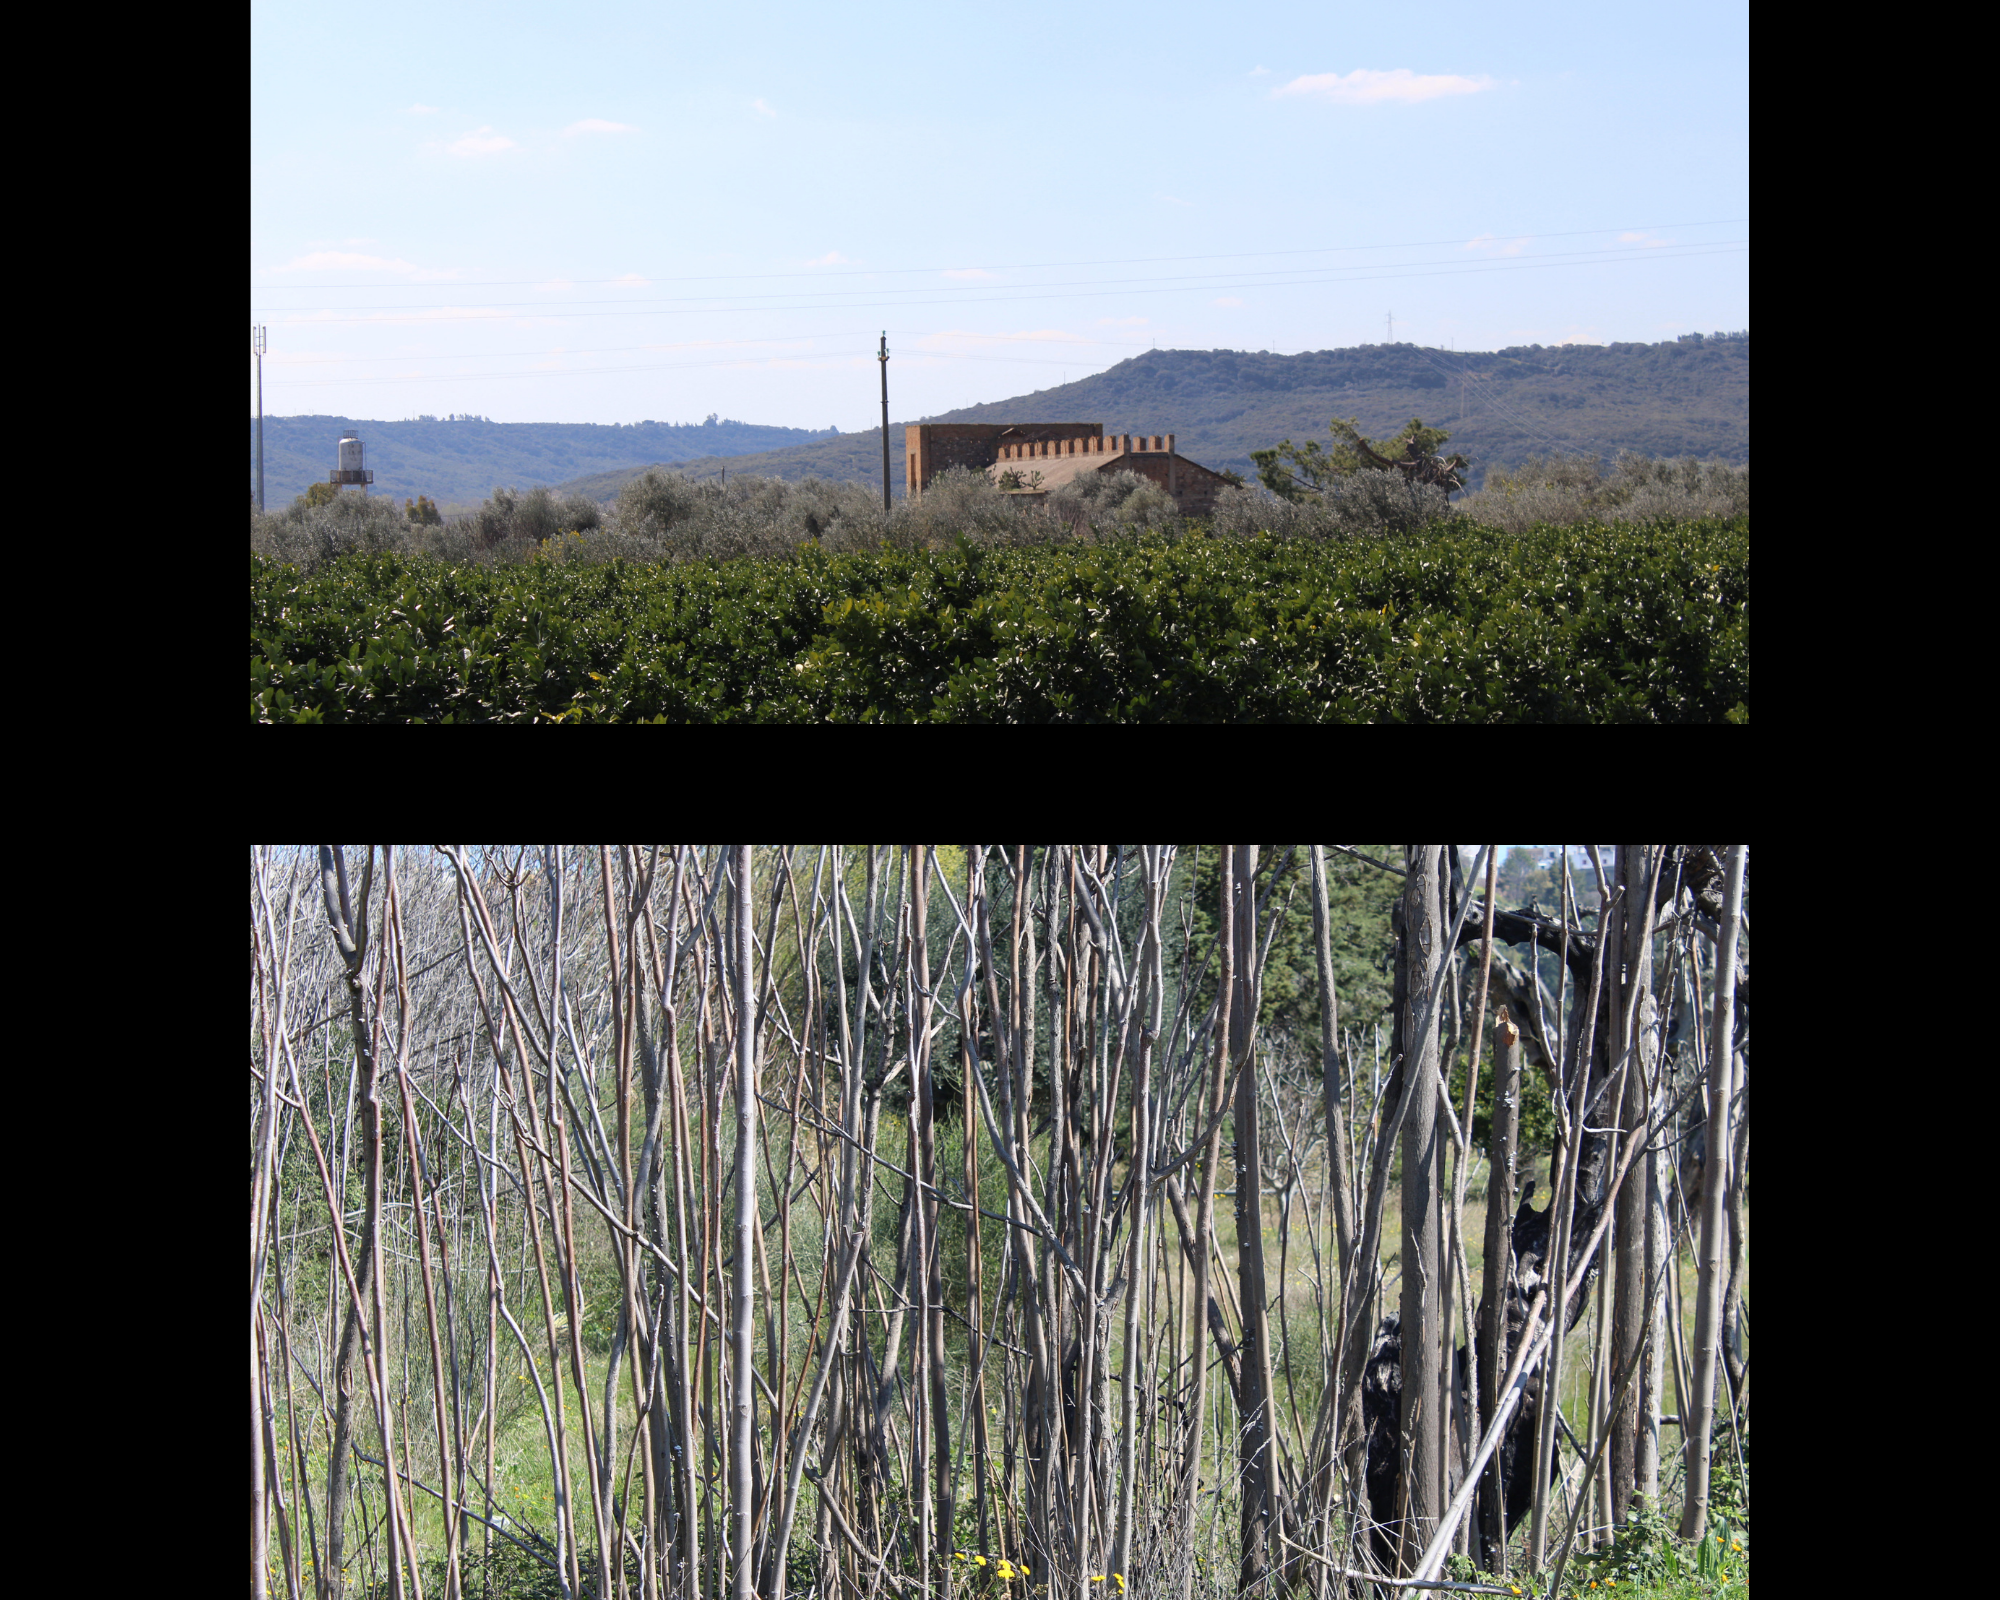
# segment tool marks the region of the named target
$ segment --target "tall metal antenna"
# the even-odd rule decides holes
[[[1393,313],[1392,311],[1387,314],[1388,340],[1390,344],[1394,344],[1393,327]]]
[[[261,367],[262,357],[267,348],[267,329],[260,325],[253,325],[253,353],[256,358],[257,370],[257,503],[260,514],[265,510],[265,493],[261,387]]]
[[[882,492],[885,515],[891,511],[889,421],[887,381],[887,364],[889,357],[886,345],[886,329],[882,334],[878,358],[881,364],[882,450]]]

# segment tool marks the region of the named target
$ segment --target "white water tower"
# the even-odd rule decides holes
[[[364,447],[353,429],[348,429],[342,435],[338,448],[339,466],[329,474],[329,482],[336,486],[359,485],[365,498],[366,486],[372,483],[373,472],[365,468]]]

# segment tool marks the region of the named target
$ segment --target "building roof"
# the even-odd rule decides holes
[[[1167,452],[1134,450],[1095,454],[1065,455],[1002,461],[987,468],[987,475],[997,482],[1001,474],[1012,470],[1020,475],[1024,488],[1040,472],[1038,488],[1041,492],[1050,492],[1070,484],[1082,475],[1136,469],[1136,461],[1141,458],[1154,462],[1163,461]],[[1175,452],[1176,471],[1218,475]]]

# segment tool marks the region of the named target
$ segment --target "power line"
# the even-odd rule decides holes
[[[1442,266],[1472,272],[1495,263],[1444,258],[1435,260],[1312,269],[1290,268],[1239,274],[1202,273],[1026,284],[1018,286],[1025,289],[1101,288],[1154,283],[1181,284],[1200,289],[1258,287],[1244,280],[1279,278],[1309,270],[1321,275],[1308,278],[1292,277],[1295,282],[1375,281],[1371,278],[1346,276],[1388,265],[1401,271],[1413,267]],[[471,310],[613,305],[626,306],[674,305],[720,298],[749,301],[811,298],[825,300],[858,294],[924,292],[920,289],[902,290],[837,289],[806,297],[793,290],[762,295],[684,295],[642,300],[614,299],[472,302]],[[1686,253],[1712,253],[1715,249],[1748,245],[1738,240],[1657,249],[1635,246],[1619,249],[1541,253],[1498,265],[1511,266],[1634,259],[1676,259]],[[373,306],[372,311],[433,310],[442,308],[427,304]],[[353,308],[276,306],[266,309],[294,313]],[[986,298],[967,292],[936,303]],[[1234,281],[1210,282],[1225,275]]]
[[[1482,391],[1482,398],[1497,416],[1525,439],[1558,450],[1567,446],[1574,448],[1574,442],[1567,440],[1560,441],[1534,430],[1532,425],[1522,420],[1489,391],[1482,380],[1475,380],[1468,369],[1456,373],[1466,385],[1478,381]],[[1429,364],[1448,377],[1453,375],[1418,349],[1418,354]]]
[[[873,268],[857,267],[845,272],[836,271],[733,275],[660,276],[657,282],[751,281],[838,276],[877,276],[969,270],[1017,271],[1074,268],[1100,265],[1138,265],[1188,261],[1270,259],[1294,255],[1340,253],[1378,249],[1423,248],[1478,242],[1456,238],[1383,244],[1317,247],[1280,251],[1216,253],[1197,255],[1016,264],[986,268],[966,264],[938,267]],[[1748,219],[1738,218],[1706,221],[1532,233],[1517,237],[1548,238],[1582,237],[1612,233],[1642,233],[1672,227],[1736,226]],[[439,288],[531,286],[538,280],[470,280],[454,283],[439,283]],[[296,284],[296,288],[329,289],[392,287],[388,285],[350,284]],[[586,285],[611,284],[630,280],[634,273],[611,279],[561,280]],[[285,269],[264,269],[267,273]]]
[[[419,374],[382,378],[300,379],[273,383],[274,388],[411,383],[468,383],[494,378],[555,378],[574,376],[685,370],[723,366],[766,367],[794,364],[781,357],[768,357],[756,362],[727,359],[708,362],[610,366],[587,368],[542,368],[511,372]],[[1026,358],[959,356],[939,351],[903,358],[921,360],[926,356],[939,362],[980,361],[1009,364],[1062,365],[1059,361],[1044,361]]]
[[[550,351],[545,347],[529,350],[455,355],[442,352],[428,356],[398,355],[370,357],[310,357],[276,361],[280,368],[305,366],[443,360],[505,359],[518,356],[581,355],[663,352],[677,349],[700,350],[776,344],[791,345],[821,340],[842,340],[866,337],[856,331],[804,334],[749,340],[701,340],[679,345],[646,344]],[[1034,345],[1088,345],[1138,350],[1150,347],[1144,342],[1063,338],[1031,340]],[[955,338],[1016,342],[1012,336],[959,332],[948,335]],[[899,336],[924,337],[921,331],[899,330]],[[987,359],[967,356],[963,359]]]
[[[542,368],[510,372],[410,374],[384,378],[276,379],[274,386],[284,388],[405,383],[465,383],[492,379],[547,378],[701,369],[728,366],[745,368],[781,366],[813,358],[773,356],[754,361],[731,357],[707,361],[569,368]],[[1442,374],[1481,388],[1482,401],[1526,439],[1555,448],[1572,447],[1578,442],[1596,444],[1607,450],[1610,446],[1592,436],[1556,438],[1542,432],[1510,410],[1469,368],[1442,368],[1421,346],[1412,346],[1415,353]],[[921,351],[904,359],[943,362],[974,362],[1068,367],[1066,362],[1024,357],[987,356],[939,351]],[[481,359],[480,357],[431,357],[435,360]],[[1059,341],[1066,343],[1116,343],[1109,341]],[[824,360],[852,359],[827,355]],[[542,350],[517,353],[539,355]],[[561,354],[584,354],[592,352],[557,352]],[[402,357],[360,359],[413,359]],[[1086,376],[1103,369],[1089,369]]]
[[[1362,276],[1297,278],[1280,283],[1214,283],[1041,293],[951,297],[927,300],[912,299],[855,301],[836,307],[817,305],[772,306],[715,304],[696,306],[668,306],[600,312],[543,311],[531,308],[503,320],[576,320],[639,316],[705,315],[738,313],[814,311],[887,308],[902,309],[942,305],[1029,303],[1057,299],[1099,298],[1145,294],[1204,292],[1220,289],[1340,285],[1439,276],[1465,276],[1486,273],[1686,259],[1748,249],[1747,241],[1734,241],[1725,246],[1669,252],[1657,250],[1634,255],[1598,256],[1593,259],[1469,264],[1444,271],[1398,272]],[[287,326],[377,325],[398,326],[437,321],[436,316],[295,317]],[[437,309],[510,309],[505,306]]]
[[[1436,370],[1448,377],[1456,375],[1466,384],[1478,383],[1482,391],[1482,398],[1503,421],[1511,423],[1515,431],[1531,442],[1542,444],[1553,450],[1574,448],[1578,440],[1607,450],[1611,447],[1593,436],[1566,437],[1560,440],[1540,432],[1509,409],[1486,386],[1484,380],[1475,378],[1468,368],[1454,372],[1438,364],[1419,347],[1416,353]]]

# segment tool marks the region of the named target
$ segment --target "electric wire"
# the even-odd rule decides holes
[[[817,305],[772,306],[716,304],[596,312],[528,311],[509,317],[470,317],[461,313],[489,308],[435,308],[428,315],[286,316],[281,325],[292,327],[353,325],[398,326],[443,322],[466,323],[489,320],[526,321],[582,320],[642,316],[674,316],[870,309],[905,309],[942,305],[1031,303],[1057,299],[1082,299],[1258,288],[1329,286],[1435,277],[1460,277],[1490,273],[1676,260],[1748,250],[1747,243],[1738,241],[1727,245],[1683,251],[1657,250],[1629,256],[1609,256],[1582,261],[1484,263],[1436,271],[1379,273],[1345,278],[1304,278],[1273,284],[1213,283],[1199,286],[1129,287],[1116,290],[961,296],[927,300],[909,299],[855,301],[836,307]],[[458,314],[446,318],[438,313],[448,310]]]
[[[1634,246],[1619,250],[1552,252],[1502,262],[1441,260],[1313,269],[1290,268],[1228,275],[1208,273],[1026,284],[1019,287],[1036,290],[1081,289],[1101,295],[1112,292],[1169,292],[1181,290],[1249,289],[1307,284],[1377,281],[1383,277],[1457,275],[1489,270],[1523,270],[1532,267],[1683,258],[1749,247],[1746,240],[1731,240],[1702,245],[1655,247]],[[805,297],[791,291],[766,295],[685,295],[644,300],[480,301],[463,308],[411,304],[373,307],[372,312],[463,310],[490,311],[582,305],[636,307],[682,306],[692,302],[708,303],[725,298],[745,305],[730,309],[758,309],[754,302],[808,298],[819,302],[862,294],[926,292],[843,289]],[[1057,297],[1046,293],[987,296],[966,292],[928,301],[886,300],[846,301],[842,308],[899,304],[946,304]],[[265,305],[270,313],[295,315],[353,308]],[[393,317],[372,315],[361,318],[314,318],[329,321],[396,321]],[[1445,273],[1411,272],[1409,268],[1447,268]],[[1301,270],[1316,270],[1315,277],[1295,276]],[[1390,273],[1376,272],[1375,265],[1392,266]],[[1283,278],[1283,284],[1248,281]],[[1206,281],[1227,276],[1230,282]],[[796,305],[772,309],[807,309]]]
[[[733,365],[740,368],[799,366],[804,363],[797,358],[769,357],[758,360],[724,359],[714,361],[644,365],[625,365],[585,368],[543,368],[520,371],[449,374],[413,374],[388,377],[281,380],[268,382],[272,389],[323,386],[370,385],[397,383],[462,383],[501,378],[557,378],[575,376],[686,370]],[[1013,364],[1056,365],[1078,370],[1072,363],[1026,358],[963,356],[927,352],[901,359],[920,362],[923,355],[934,354],[941,361],[987,361]],[[823,364],[846,358],[826,358]]]
[[[1470,240],[1459,238],[1367,245],[1308,247],[1292,250],[1033,263],[983,268],[963,264],[950,267],[871,268],[855,266],[846,271],[662,276],[648,282],[761,281],[792,278],[822,278],[830,276],[879,276],[937,272],[1059,270],[1105,265],[1145,265],[1207,260],[1253,260],[1312,254],[1348,253],[1367,250],[1438,247],[1455,244],[1469,245],[1494,236],[1489,234]],[[1737,226],[1748,219],[1732,219],[1521,234],[1512,237],[1553,238],[1594,236],[1609,233],[1646,233],[1669,227]],[[538,280],[472,280],[438,284],[440,288],[533,286]],[[635,273],[611,279],[543,280],[585,285],[613,284],[631,280]],[[297,284],[288,287],[310,289],[334,289],[392,287],[387,285]]]
[[[1530,424],[1508,409],[1485,385],[1483,381],[1474,379],[1468,371],[1453,371],[1441,365],[1420,347],[1413,347],[1421,359],[1448,378],[1457,377],[1469,383],[1478,382],[1482,399],[1502,421],[1531,443],[1540,443],[1552,450],[1574,449],[1578,440],[1597,445],[1602,449],[1609,447],[1588,435],[1559,440],[1535,431]]]
[[[1282,265],[1264,272],[1182,272],[1138,278],[1073,278],[1067,282],[1020,283],[1020,288],[1117,288],[1123,284],[1187,284],[1193,288],[1255,288],[1250,282],[1209,283],[1210,278],[1284,278],[1309,269]],[[795,289],[773,294],[676,294],[652,300],[477,300],[477,310],[501,310],[518,306],[675,306],[694,300],[797,300],[802,297]],[[1699,246],[1628,246],[1606,250],[1545,250],[1519,263],[1569,260],[1623,260],[1629,256],[1649,256],[1661,250],[1691,250]],[[1466,262],[1452,256],[1426,262],[1375,262],[1369,266],[1329,266],[1311,269],[1324,274],[1352,274],[1384,265],[1401,270],[1415,266],[1453,266],[1472,269],[1483,262]],[[876,294],[883,291],[837,288],[809,297],[822,301],[854,294]],[[271,306],[279,312],[317,312],[321,310],[351,310],[346,306]],[[379,312],[419,312],[437,309],[429,304],[371,307]],[[1341,282],[1329,276],[1297,282]],[[1746,244],[1747,240],[1722,240],[1721,244]],[[891,290],[901,295],[909,290]]]
[[[519,351],[492,351],[453,355],[447,354],[338,357],[310,357],[282,358],[282,366],[377,364],[421,359],[438,360],[505,359],[528,356],[657,353],[679,349],[706,350],[774,344],[799,344],[823,340],[843,340],[875,337],[874,330],[779,336],[765,339],[692,341],[679,345],[629,345],[553,351],[543,348]],[[1152,348],[1148,341],[1129,341],[1039,337],[1030,341],[1036,345],[1089,345],[1140,350]],[[1012,341],[1014,336],[955,331],[953,338]],[[890,337],[928,337],[935,330],[887,330]],[[945,352],[913,352],[919,354]]]

